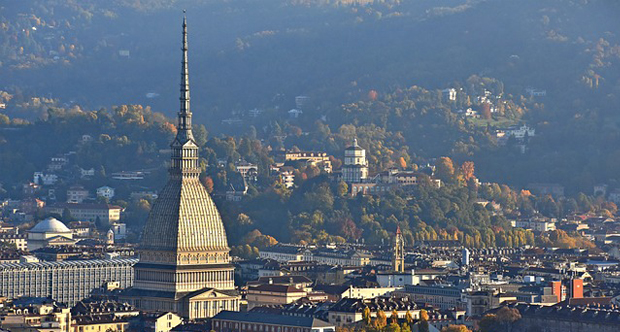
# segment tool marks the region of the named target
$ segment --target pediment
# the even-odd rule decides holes
[[[47,242],[51,244],[64,243],[75,243],[78,241],[62,236],[57,236],[47,239]]]
[[[229,298],[232,297],[228,294],[221,292],[220,292],[215,289],[207,289],[202,292],[197,292],[189,297],[188,298],[189,301],[210,300],[209,299]]]

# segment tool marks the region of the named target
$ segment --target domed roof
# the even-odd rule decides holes
[[[141,245],[142,249],[150,250],[182,252],[193,251],[228,250],[226,233],[222,219],[216,206],[205,188],[199,181],[198,177],[181,179],[172,177],[160,192],[158,198],[153,205],[145,226]]]
[[[55,218],[51,217],[40,222],[35,226],[28,232],[39,233],[71,233],[71,230],[64,224],[60,221]]]
[[[355,151],[364,150],[363,148],[358,145],[357,139],[354,139],[353,145],[350,146],[345,149],[345,150],[350,151]]]

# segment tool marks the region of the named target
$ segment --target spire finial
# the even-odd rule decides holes
[[[190,110],[190,96],[188,66],[188,45],[187,20],[184,14],[182,33],[182,62],[180,92],[180,108],[178,114],[177,134],[175,139],[172,143],[172,162],[170,170],[172,174],[180,174],[197,177],[200,173],[200,168],[198,162],[198,149],[192,131],[192,114]]]
[[[179,133],[185,130],[186,134],[189,130],[189,137],[191,134],[191,122],[190,99],[188,64],[188,45],[187,22],[185,15],[183,21],[182,60],[181,85],[180,88],[180,104],[178,128]]]

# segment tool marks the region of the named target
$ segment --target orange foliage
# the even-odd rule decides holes
[[[465,181],[467,181],[472,178],[474,177],[475,168],[474,163],[470,161],[465,161],[461,166],[461,172]]]
[[[373,101],[375,101],[377,99],[378,95],[377,91],[373,90],[370,90],[368,93],[368,98]]]

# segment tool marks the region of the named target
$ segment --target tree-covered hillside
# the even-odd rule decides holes
[[[29,0],[0,3],[0,103],[7,107],[0,110],[0,181],[8,188],[28,179],[54,155],[75,149],[80,166],[102,168],[108,173],[137,167],[158,169],[163,179],[166,146],[173,131],[169,122],[178,108],[181,8],[188,9],[192,105],[196,121],[205,125],[202,134],[204,177],[221,191],[236,176],[229,165],[240,157],[260,165],[262,179],[246,201],[247,217],[261,229],[282,239],[315,240],[325,234],[291,232],[317,222],[314,210],[324,211],[321,219],[355,223],[367,239],[377,242],[393,227],[392,213],[405,229],[420,235],[431,224],[437,234],[454,226],[473,238],[484,228],[509,229],[488,211],[480,211],[472,202],[479,197],[495,197],[466,191],[462,183],[427,195],[433,203],[415,201],[426,192],[418,192],[398,208],[389,208],[381,199],[364,202],[338,197],[338,189],[320,181],[315,169],[299,170],[311,184],[300,183],[294,193],[283,192],[266,176],[273,151],[281,148],[325,151],[333,156],[336,169],[345,147],[356,137],[368,151],[372,173],[396,166],[411,170],[448,155],[457,166],[473,160],[480,181],[511,185],[506,204],[517,204],[522,211],[542,210],[550,217],[568,211],[612,211],[600,201],[587,202],[579,192],[591,194],[593,184],[607,183],[610,191],[617,188],[620,177],[620,36],[620,3],[607,0],[530,0],[516,1],[434,0],[398,1],[276,0],[258,1],[188,0],[94,1]],[[557,183],[566,187],[567,200],[552,202],[543,197],[532,198],[519,190],[532,182]],[[523,123],[537,131],[523,142],[499,142],[496,130]],[[288,117],[298,95],[311,97],[299,119]],[[344,234],[342,224],[329,224],[327,234],[352,240],[356,232]],[[341,215],[327,213],[329,208],[303,205],[310,197],[334,207]],[[80,135],[93,134],[93,143],[75,147]],[[448,101],[441,91],[453,87],[458,96]],[[270,197],[281,203],[268,211],[263,210]],[[274,215],[284,227],[271,230]],[[257,117],[250,116],[248,110],[258,108],[263,112]],[[236,221],[240,209],[225,212]],[[225,169],[217,168],[217,159],[228,161]],[[547,93],[533,97],[528,88]],[[456,200],[456,206],[445,206],[445,200]],[[305,209],[288,209],[299,204]],[[386,215],[383,206],[394,212]]]

